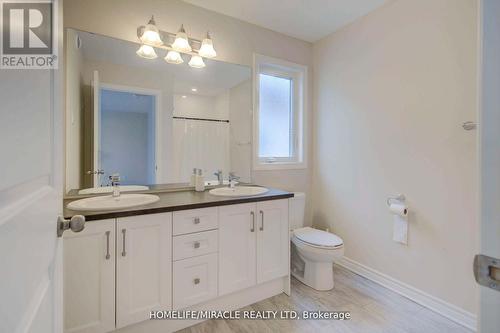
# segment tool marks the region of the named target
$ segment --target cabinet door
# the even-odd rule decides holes
[[[255,204],[246,204],[232,205],[219,207],[219,296],[226,294],[252,286],[256,284],[256,245],[257,217],[255,213]]]
[[[171,310],[171,271],[172,213],[163,213],[121,218],[117,218],[117,267],[116,324],[118,328],[148,319],[151,310]]]
[[[63,293],[64,301],[64,332],[69,333],[100,333],[112,331],[115,327],[115,219],[87,222],[84,230],[78,233],[68,231],[64,232],[63,249],[64,289]]]
[[[258,226],[257,229],[257,283],[265,282],[288,274],[289,266],[289,245],[288,208],[288,199],[279,200],[265,201],[257,203]]]

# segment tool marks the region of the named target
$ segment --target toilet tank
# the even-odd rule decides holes
[[[293,230],[304,226],[305,210],[305,193],[295,192],[294,197],[289,199],[289,209],[290,229]]]

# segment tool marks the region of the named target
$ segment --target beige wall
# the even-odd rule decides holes
[[[462,122],[476,119],[476,0],[400,0],[391,2],[314,45],[315,93],[315,119],[314,222],[319,225],[327,225],[345,240],[347,257],[471,312],[476,314],[477,292],[472,273],[472,261],[477,249],[477,204],[476,131],[464,131],[461,127]],[[392,241],[392,220],[385,203],[386,198],[397,193],[405,193],[410,210],[409,245],[405,246]]]
[[[146,23],[153,13],[158,26],[163,30],[176,32],[182,22],[189,34],[196,38],[202,38],[209,29],[219,56],[216,59],[249,66],[252,66],[254,52],[291,61],[303,65],[312,66],[312,44],[219,14],[176,0],[165,1],[161,0],[64,0],[64,26],[132,41],[137,41],[136,32],[137,27]],[[310,175],[309,169],[301,170],[263,171],[253,172],[253,181],[260,184],[296,191],[309,191]],[[308,77],[312,78],[311,72]]]

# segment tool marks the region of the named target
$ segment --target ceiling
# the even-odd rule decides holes
[[[279,1],[261,0],[184,0],[185,2],[257,25],[309,42],[314,42],[322,38],[382,5],[387,0],[283,0]]]

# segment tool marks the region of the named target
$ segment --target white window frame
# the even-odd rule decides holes
[[[307,98],[307,67],[302,65],[271,57],[258,54],[254,54],[253,79],[254,83],[253,88],[253,103],[254,107],[253,118],[253,170],[301,169],[307,168],[306,134],[307,126],[306,108]],[[293,130],[293,140],[292,147],[294,154],[293,158],[263,158],[259,157],[259,128],[260,88],[259,75],[264,74],[292,79],[293,92],[292,105],[293,124],[295,128]]]

